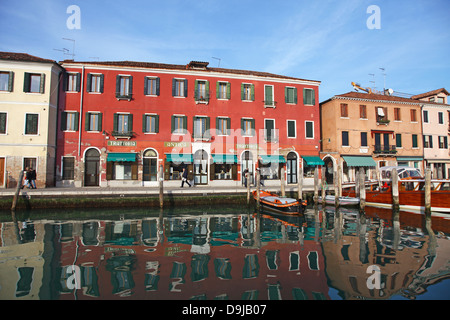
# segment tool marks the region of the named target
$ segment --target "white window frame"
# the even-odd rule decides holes
[[[315,125],[314,121],[305,121],[305,139],[315,139],[315,132],[314,134]],[[313,135],[312,137],[308,137],[307,134],[307,123],[312,123],[312,135]]]
[[[286,120],[286,130],[287,138],[290,139],[296,139],[297,137],[297,125],[296,120],[293,120],[290,119]],[[292,137],[289,136],[289,122],[293,122],[294,124],[294,136]]]

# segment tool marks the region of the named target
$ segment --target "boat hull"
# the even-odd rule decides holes
[[[340,197],[339,200],[339,205],[342,206],[355,206],[359,205],[360,201],[359,198],[353,197]],[[335,203],[335,196],[331,195],[329,195],[325,197],[325,203],[330,205],[334,205]],[[322,199],[320,196],[317,202],[322,203]]]
[[[284,198],[272,193],[264,191],[260,191],[260,203],[263,210],[271,212],[292,215],[301,214],[306,206],[301,202],[294,199],[288,198]],[[257,200],[257,194],[254,190],[253,195],[254,199]]]

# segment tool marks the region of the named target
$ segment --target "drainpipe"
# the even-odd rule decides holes
[[[80,104],[80,109],[79,124],[79,128],[78,149],[78,156],[80,156],[81,152],[81,137],[83,112],[83,108],[84,88],[84,72],[85,68],[83,64],[82,68],[81,79],[81,86],[80,91],[81,89]]]

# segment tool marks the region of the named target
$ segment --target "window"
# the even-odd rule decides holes
[[[171,124],[172,133],[179,134],[185,134],[187,131],[187,117],[185,116],[181,116],[175,115],[171,117],[172,126]]]
[[[121,99],[126,99],[131,100],[132,94],[132,87],[133,77],[131,76],[124,76],[118,75],[116,78],[116,98]]]
[[[296,121],[294,120],[287,120],[287,134],[288,138],[296,138]]]
[[[217,82],[216,89],[216,95],[217,99],[230,99],[231,97],[231,84],[228,82]]]
[[[418,148],[418,136],[416,134],[412,134],[412,147],[414,148]]]
[[[62,160],[62,180],[74,180],[74,174],[75,158],[73,157],[63,157]]]
[[[23,161],[23,169],[28,168],[26,167],[37,170],[37,158],[24,158]]]
[[[265,107],[275,107],[274,94],[274,86],[272,85],[265,85],[264,88],[265,94],[265,98],[264,103]]]
[[[307,88],[303,89],[303,101],[304,105],[315,105],[315,90],[313,89],[305,89]]]
[[[349,135],[348,131],[342,131],[342,146],[349,146]]]
[[[417,122],[417,118],[416,111],[415,109],[411,109],[410,111],[411,117],[411,122]]]
[[[126,114],[116,113],[115,115],[114,113],[113,124],[113,131],[112,135],[115,136],[125,136],[129,137],[133,135],[133,115],[131,114]]]
[[[431,135],[424,135],[423,138],[424,148],[433,148],[433,140]]]
[[[61,117],[61,130],[64,131],[77,131],[78,129],[79,115],[79,113],[74,111],[72,112],[68,111],[70,112],[62,112]]]
[[[396,146],[397,148],[401,148],[402,146],[402,138],[401,134],[396,134]]]
[[[367,109],[366,105],[360,105],[360,119],[367,119]]]
[[[387,108],[385,107],[377,107],[375,108],[376,114],[376,118],[378,123],[389,123],[388,117],[387,114]]]
[[[439,136],[438,138],[439,144],[439,148],[442,149],[448,149],[448,137],[446,136]]]
[[[85,131],[91,131],[98,132],[102,131],[102,113],[95,112],[91,113],[87,112],[85,116]]]
[[[216,118],[216,134],[219,135],[228,135],[230,134],[231,126],[231,119],[229,118],[223,118],[220,117]]]
[[[445,102],[445,98],[443,97],[437,97],[437,103],[441,103],[444,104]]]
[[[367,132],[361,132],[361,147],[367,147],[368,145],[367,136]]]
[[[241,119],[241,128],[243,132],[242,135],[245,136],[254,136],[255,134],[255,120],[253,119]]]
[[[138,168],[137,162],[107,162],[107,180],[138,180],[138,172],[137,168]]]
[[[89,73],[87,76],[87,92],[99,93],[103,93],[104,85],[104,75],[102,74],[93,74]]]
[[[187,80],[185,79],[173,79],[172,88],[172,95],[175,97],[187,97]]]
[[[209,81],[197,80],[195,82],[195,100],[198,102],[208,102],[209,100]]]
[[[438,123],[440,124],[444,124],[443,113],[444,112],[438,112]]]
[[[25,73],[24,80],[24,92],[29,93],[39,93],[43,94],[44,93],[45,83],[45,74],[39,74]]]
[[[143,117],[143,132],[146,133],[159,133],[159,115],[152,115],[144,114]]]
[[[277,141],[277,136],[275,130],[275,120],[273,119],[266,119],[264,120],[265,126],[265,140],[269,142],[273,141]]]
[[[0,72],[0,91],[3,91],[12,92],[13,88],[13,83],[14,73],[12,72]]]
[[[254,101],[255,99],[255,94],[254,85],[252,84],[241,83],[241,100],[246,101]]]
[[[340,116],[346,118],[348,118],[348,104],[340,104]]]
[[[394,108],[394,121],[401,121],[401,112],[400,108]]]
[[[423,110],[423,121],[424,123],[428,123],[429,122],[428,117],[428,112],[427,110]]]
[[[285,102],[291,104],[297,104],[297,99],[298,101],[297,94],[297,88],[293,87],[285,87]]]
[[[144,81],[144,93],[145,95],[158,96],[160,95],[160,79],[156,77],[146,77]]]
[[[209,139],[210,119],[209,117],[201,117],[195,116],[193,119],[193,133],[194,131],[193,137],[199,139]]]
[[[25,134],[28,135],[37,135],[38,133],[38,129],[39,115],[37,114],[26,114],[25,125]]]
[[[78,92],[80,91],[81,81],[81,74],[79,73],[68,73],[66,77],[66,91],[73,92]]]
[[[0,112],[0,134],[6,134],[7,120],[7,113],[5,112]]]
[[[308,139],[313,139],[314,137],[314,122],[308,121],[306,121],[305,124],[305,137]]]

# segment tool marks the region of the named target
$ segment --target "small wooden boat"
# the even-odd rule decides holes
[[[343,197],[339,197],[339,205],[342,206],[352,206],[359,205],[360,201],[360,199],[355,197],[350,197],[347,196]],[[325,198],[325,203],[327,204],[334,205],[335,203],[335,196],[333,195],[326,195]],[[322,197],[319,197],[318,202],[321,203],[322,203]]]
[[[301,201],[291,198],[281,197],[274,193],[266,191],[260,191],[260,202],[263,207],[269,211],[280,213],[289,214],[296,214],[303,213],[304,209],[307,204],[306,200]],[[257,200],[257,192],[256,190],[252,193],[255,200]]]

